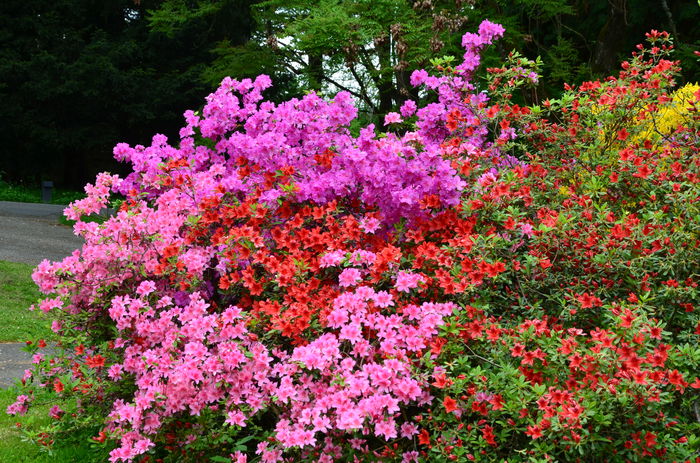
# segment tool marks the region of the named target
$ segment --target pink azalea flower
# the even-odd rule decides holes
[[[390,112],[386,114],[384,121],[384,125],[388,125],[397,123],[401,123],[403,121],[400,114],[395,112]]]
[[[400,271],[397,276],[395,287],[399,291],[404,292],[408,292],[412,289],[418,287],[418,283],[424,282],[424,278],[420,275],[411,273],[410,272]]]
[[[339,277],[339,283],[341,287],[347,287],[355,285],[361,278],[361,274],[359,270],[355,268],[348,268],[342,271]]]

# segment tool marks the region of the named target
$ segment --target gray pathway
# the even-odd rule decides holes
[[[14,384],[16,380],[23,377],[25,370],[30,369],[32,363],[31,355],[21,349],[25,345],[21,343],[0,343],[0,388],[5,388]],[[0,414],[4,411],[0,409]]]
[[[0,201],[0,260],[36,265],[46,258],[53,261],[62,259],[81,246],[82,239],[74,235],[71,228],[57,223],[65,206],[42,204],[7,202]]]
[[[74,235],[71,228],[57,223],[65,206],[9,202],[0,201],[0,260],[36,265],[45,258],[53,261],[60,260],[82,245],[82,239]],[[23,343],[0,343],[0,389],[14,384],[16,378],[21,378],[25,370],[31,367],[31,355],[21,350]]]

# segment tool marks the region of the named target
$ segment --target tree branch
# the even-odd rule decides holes
[[[370,98],[363,81],[356,71],[354,65],[348,63],[348,67],[353,77],[358,83],[361,92],[364,96],[363,100],[369,105],[373,112],[377,111],[376,107]]]
[[[668,19],[672,34],[675,39],[678,40],[678,34],[675,23],[672,16],[672,13],[669,7],[667,0],[661,0],[661,5]]]
[[[299,65],[304,69],[308,68],[308,64],[301,58],[301,54],[288,47],[280,48],[281,52],[285,54],[288,60]],[[352,95],[361,100],[371,102],[364,95],[355,91],[323,74],[320,77],[325,81]],[[297,74],[300,72],[300,69],[296,69],[288,63],[284,63],[289,70]]]

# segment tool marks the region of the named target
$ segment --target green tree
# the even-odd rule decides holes
[[[266,68],[294,74],[302,88],[331,91],[350,90],[369,113],[381,115],[401,104],[406,99],[418,96],[408,82],[412,70],[429,65],[429,60],[436,56],[461,54],[460,39],[464,31],[472,29],[486,18],[504,25],[508,33],[485,63],[496,62],[494,54],[504,55],[513,48],[532,58],[541,56],[546,65],[538,96],[547,96],[558,92],[564,82],[574,83],[613,72],[619,60],[628,54],[650,29],[665,29],[675,33],[688,80],[692,78],[697,68],[691,51],[700,45],[700,9],[693,3],[679,0],[518,0],[395,0],[263,0],[251,4],[258,25],[247,45],[235,47],[222,43],[217,47],[213,74],[219,77],[229,69],[233,75],[251,75],[244,72]],[[170,6],[151,12],[151,26],[173,28],[181,21]],[[224,2],[205,0],[183,14],[190,17],[201,17],[223,7]],[[168,0],[164,4],[175,3],[183,0]]]
[[[211,86],[217,86],[224,77],[251,78],[263,73],[273,76],[275,86],[267,96],[274,101],[281,101],[300,94],[297,81],[275,54],[274,49],[265,45],[263,27],[255,16],[256,0],[222,0],[214,1],[164,0],[147,9],[146,17],[151,31],[172,39],[181,36],[185,30],[197,30],[198,49],[208,52],[206,58],[201,61],[202,69],[201,80]]]
[[[463,28],[467,18],[461,8],[442,8],[437,12],[429,5],[413,4],[404,0],[352,0],[340,2],[331,0],[312,1],[308,0],[267,0],[251,4],[258,25],[249,43],[235,47],[220,42],[215,50],[217,57],[210,68],[209,74],[220,78],[222,72],[229,70],[236,76],[249,76],[252,70],[295,76],[302,88],[333,91],[347,90],[357,97],[364,109],[372,113],[384,114],[410,97],[417,97],[409,82],[410,72],[426,64],[437,53],[459,53],[459,30]],[[180,16],[172,14],[180,0],[168,0],[161,9],[151,11],[151,26],[156,30],[170,32],[177,29],[183,21]],[[188,11],[178,10],[190,18],[201,17],[220,9],[220,2],[205,1]]]

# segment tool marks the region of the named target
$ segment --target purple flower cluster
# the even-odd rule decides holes
[[[126,178],[119,189],[124,193],[134,188],[154,196],[162,196],[167,188],[163,181],[165,175],[177,176],[177,171],[164,172],[163,165],[185,160],[188,173],[196,177],[194,195],[197,200],[230,192],[245,195],[260,189],[260,202],[274,207],[279,198],[294,194],[299,201],[312,201],[323,204],[341,198],[357,198],[365,205],[377,208],[384,222],[392,223],[400,219],[424,216],[419,203],[427,196],[436,195],[446,207],[458,204],[460,191],[466,186],[444,155],[441,144],[450,133],[445,127],[445,115],[456,108],[468,116],[474,116],[473,107],[486,100],[485,94],[470,94],[465,104],[465,93],[474,90],[468,79],[479,61],[479,54],[485,46],[504,33],[501,27],[485,20],[477,34],[465,34],[463,42],[467,50],[464,63],[456,68],[461,72],[454,76],[434,77],[423,70],[414,72],[411,78],[412,85],[423,85],[438,92],[438,102],[419,109],[413,101],[406,102],[399,113],[388,113],[384,123],[393,126],[414,115],[417,130],[398,135],[379,136],[372,124],[354,137],[348,128],[359,112],[347,92],[338,93],[332,101],[326,101],[314,93],[279,104],[263,101],[262,92],[272,84],[267,76],[239,81],[227,77],[218,89],[209,96],[201,115],[190,111],[185,114],[187,124],[180,132],[179,147],[169,145],[165,136],[157,135],[149,147],[120,144],[114,149],[115,158],[132,163],[133,173]],[[483,147],[487,128],[476,116],[466,120],[472,130],[466,141],[472,147]],[[292,168],[292,185],[265,187],[267,175]],[[212,148],[194,143],[197,134],[210,140]]]

